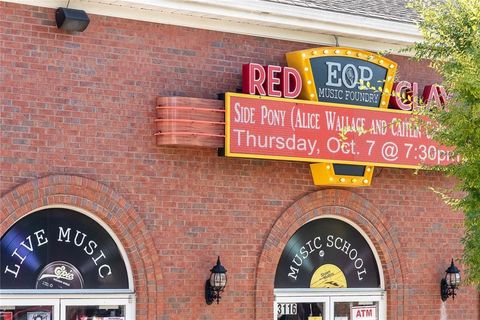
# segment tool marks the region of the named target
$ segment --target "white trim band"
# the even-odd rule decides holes
[[[327,45],[332,46],[336,44],[334,35],[338,37],[339,45],[359,48],[373,51],[392,50],[396,51],[423,39],[415,24],[404,23],[316,9],[312,9],[257,0],[224,0],[220,1],[208,0],[71,0],[69,7],[84,10],[89,13],[166,24],[256,36],[321,45]],[[12,2],[30,5],[55,8],[67,5],[68,0],[7,0]]]

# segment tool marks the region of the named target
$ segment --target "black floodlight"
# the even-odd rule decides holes
[[[56,11],[55,17],[57,26],[60,29],[70,32],[83,32],[87,27],[90,21],[90,20],[86,12],[82,10],[73,9],[60,7]]]

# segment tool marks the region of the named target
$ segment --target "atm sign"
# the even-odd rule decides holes
[[[355,307],[351,307],[351,319],[354,320],[377,320],[376,307],[377,306],[357,306]]]

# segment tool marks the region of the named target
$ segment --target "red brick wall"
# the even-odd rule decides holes
[[[62,207],[67,206],[72,209],[93,213],[109,226],[123,245],[132,269],[134,285],[137,296],[137,314],[139,318],[154,319],[156,314],[160,314],[164,311],[163,281],[161,264],[155,248],[155,244],[151,234],[144,232],[146,228],[142,218],[122,196],[104,185],[90,179],[78,176],[64,175],[50,175],[43,178],[32,180],[3,195],[0,199],[0,234],[4,234],[13,223],[33,211],[45,206]]]
[[[449,188],[454,184],[438,173],[395,169],[378,169],[371,188],[320,191],[312,183],[308,164],[257,160],[217,158],[216,150],[156,147],[154,138],[155,100],[157,96],[179,95],[215,99],[216,94],[240,87],[242,63],[285,64],[284,52],[312,47],[304,44],[91,15],[91,24],[83,34],[67,35],[54,26],[54,10],[6,3],[0,5],[1,76],[0,189],[1,202],[0,233],[18,217],[28,212],[24,204],[76,203],[103,218],[120,236],[132,262],[138,296],[137,312],[139,318],[158,319],[237,319],[270,318],[272,296],[261,296],[263,288],[269,292],[265,271],[277,263],[272,259],[261,260],[269,250],[267,239],[282,221],[287,225],[299,223],[302,218],[322,213],[330,202],[338,214],[348,216],[364,228],[377,246],[387,281],[389,319],[440,319],[439,281],[451,257],[461,257],[462,214],[452,211],[427,188],[431,186]],[[229,281],[220,305],[206,306],[203,297],[203,285],[218,254],[228,270]],[[479,294],[472,288],[462,287],[455,301],[449,300],[446,308],[449,319],[479,319]],[[425,65],[412,62],[402,57],[393,57],[400,65],[401,78],[420,81],[421,85],[439,80]],[[96,189],[85,194],[70,176],[82,176],[105,193],[103,200],[95,197]],[[131,211],[127,216],[119,210],[112,211],[113,218],[105,215],[107,204],[119,202]],[[289,207],[306,208],[311,200],[318,211],[299,212],[297,220],[293,219]],[[127,217],[118,227],[113,221]],[[123,231],[130,222],[135,230]],[[50,189],[60,181],[61,187]],[[337,203],[338,199],[355,199]],[[381,228],[372,221],[381,221]],[[41,178],[54,175],[61,178]]]

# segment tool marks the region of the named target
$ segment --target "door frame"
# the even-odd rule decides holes
[[[52,317],[53,320],[65,320],[66,308],[68,306],[93,305],[125,305],[125,320],[135,320],[135,307],[136,303],[135,298],[135,294],[53,294],[38,294],[32,295],[2,294],[0,298],[0,306],[33,306],[38,305],[53,306]]]
[[[10,299],[10,297],[6,298],[5,295],[0,295],[0,306],[34,306],[38,305],[39,306],[52,306],[52,320],[60,319],[60,303],[59,299],[47,298],[32,299],[31,297],[22,296]]]
[[[298,303],[313,302],[317,302],[324,303],[324,307],[323,316],[324,320],[329,319],[332,310],[331,310],[329,301],[329,297],[325,296],[318,296],[311,298],[313,297],[303,296],[281,296],[277,298],[276,298],[273,305],[274,309],[274,319],[276,320],[278,319],[277,310],[277,304],[282,303]]]
[[[277,320],[277,303],[320,302],[324,302],[325,310],[323,320],[333,320],[335,302],[364,302],[369,301],[378,302],[378,320],[386,320],[387,306],[387,296],[385,290],[377,289],[321,289],[312,288],[308,289],[274,289],[273,319]]]

